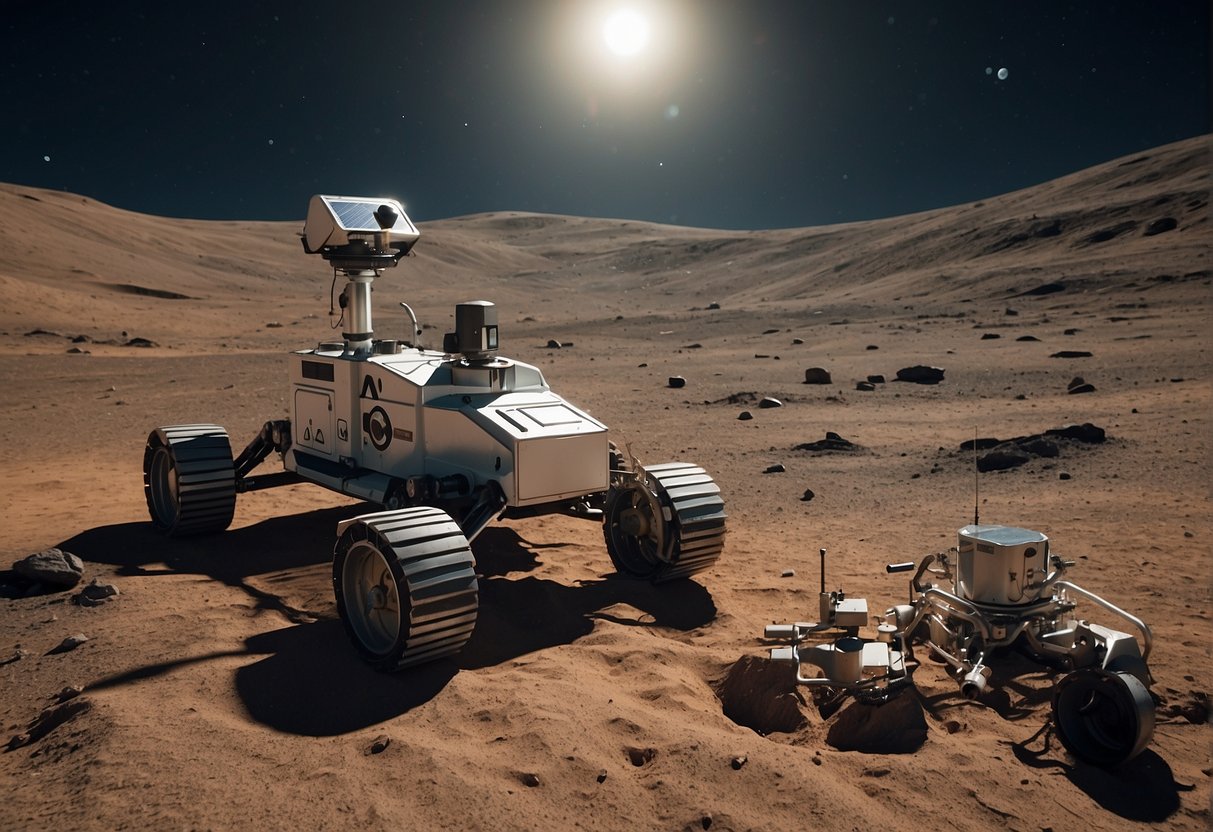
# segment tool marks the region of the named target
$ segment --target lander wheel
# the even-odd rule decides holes
[[[230,525],[234,512],[236,492],[234,464],[227,432],[218,425],[200,424],[161,427],[152,431],[146,443],[143,464],[145,496],[151,519],[156,529],[171,536],[183,536],[223,531]]]
[[[1056,687],[1052,700],[1053,718],[1060,739],[1069,752],[1083,761],[1103,767],[1111,767],[1130,760],[1143,750],[1151,739],[1155,722],[1154,703],[1147,689],[1137,677],[1129,673],[1108,671],[1096,668],[1088,668],[1073,672],[1064,677]]]
[[[660,582],[686,577],[705,570],[714,564],[723,548],[726,515],[718,486],[701,467],[685,463],[668,463],[642,468],[638,475],[612,487],[607,496],[604,515],[604,534],[608,551],[617,571],[630,576]]]
[[[442,510],[430,507],[414,507],[359,517],[347,524],[340,534],[334,551],[333,580],[337,607],[348,635],[364,659],[379,670],[392,671],[457,653],[469,639],[476,623],[478,604],[478,585],[469,544],[456,522]]]

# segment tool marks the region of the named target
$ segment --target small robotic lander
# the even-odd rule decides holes
[[[305,253],[321,255],[347,282],[340,299],[346,322],[340,342],[324,342],[291,355],[291,419],[269,421],[235,459],[226,429],[213,423],[158,427],[148,435],[143,464],[146,501],[154,527],[171,536],[222,532],[232,521],[237,493],[304,481],[383,506],[384,510],[339,522],[332,566],[336,605],[351,639],[363,657],[378,669],[393,670],[456,653],[468,641],[478,616],[478,586],[470,543],[493,519],[561,513],[602,523],[607,551],[619,573],[660,583],[709,569],[722,551],[726,517],[718,486],[700,466],[679,462],[642,466],[608,442],[608,427],[552,392],[538,367],[499,356],[498,315],[492,302],[474,301],[455,306],[455,332],[445,335],[442,351],[422,348],[417,317],[402,303],[412,326],[403,339],[378,339],[372,327],[371,292],[374,280],[408,254],[421,235],[395,200],[317,195],[310,202],[302,238]],[[284,472],[254,477],[252,471],[273,452],[281,456]]]
[[[771,660],[797,665],[796,682],[812,689],[822,705],[849,695],[868,703],[881,704],[911,682],[915,645],[925,646],[934,658],[945,663],[966,698],[976,699],[985,694],[998,652],[1013,646],[1037,661],[1065,671],[1052,696],[1053,723],[1065,747],[1077,758],[1101,766],[1114,766],[1139,754],[1150,741],[1155,723],[1154,703],[1148,691],[1151,679],[1146,662],[1151,649],[1151,631],[1143,621],[1063,577],[1073,563],[1049,552],[1049,539],[1039,532],[1007,526],[974,524],[959,529],[956,548],[924,557],[917,565],[911,562],[887,565],[887,573],[912,572],[909,603],[887,609],[873,639],[858,635],[869,619],[866,600],[847,598],[842,590],[826,592],[824,548],[821,552],[820,622],[770,625],[765,630],[765,638],[787,643],[770,650]],[[1132,627],[1137,636],[1078,618],[1077,599],[1089,601]]]

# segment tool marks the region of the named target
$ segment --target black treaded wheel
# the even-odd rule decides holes
[[[184,536],[220,532],[230,526],[234,513],[236,490],[235,473],[229,438],[225,429],[217,425],[196,424],[160,427],[150,432],[145,448],[143,467],[145,497],[152,522],[157,530],[171,536]]]
[[[378,670],[392,671],[457,653],[472,635],[478,614],[478,585],[469,544],[457,523],[443,510],[431,507],[413,507],[361,516],[343,525],[334,551],[333,580],[337,608],[350,639],[364,659]]]
[[[1144,684],[1136,676],[1126,672],[1112,672],[1099,668],[1084,668],[1068,674],[1056,686],[1052,701],[1053,719],[1058,735],[1066,749],[1078,759],[1103,767],[1116,766],[1137,756],[1149,744],[1155,724],[1155,710],[1153,700]]]
[[[718,558],[723,547],[726,517],[719,488],[703,469],[692,464],[675,462],[643,467],[634,478],[629,477],[611,488],[606,499],[604,515],[604,535],[608,551],[617,570],[628,576],[662,582],[683,578],[710,568]]]

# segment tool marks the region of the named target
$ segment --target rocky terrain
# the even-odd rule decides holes
[[[285,354],[332,337],[330,270],[299,247],[300,223],[203,222],[138,215],[70,194],[0,184],[0,430],[7,439],[0,475],[0,564],[59,549],[0,575],[0,827],[7,829],[239,828],[714,829],[893,828],[915,823],[965,830],[1208,830],[1210,821],[1213,661],[1210,481],[1210,314],[1213,310],[1209,136],[1125,157],[1001,198],[873,222],[753,233],[507,212],[424,223],[415,255],[375,283],[376,329],[384,338],[405,330],[397,300],[409,301],[436,347],[459,300],[492,299],[499,307],[504,354],[539,366],[555,391],[596,415],[643,462],[683,459],[706,467],[722,488],[729,518],[725,551],[714,569],[682,583],[656,587],[615,577],[597,525],[561,516],[494,523],[473,544],[481,586],[478,629],[459,658],[387,676],[359,661],[336,618],[329,566],[335,525],[367,507],[306,484],[241,495],[232,529],[219,536],[165,540],[148,523],[140,470],[145,439],[154,426],[203,421],[226,425],[238,448],[289,408]],[[1075,565],[1069,577],[1142,617],[1152,628],[1157,729],[1146,752],[1113,771],[1070,758],[1048,720],[1055,672],[1013,655],[997,664],[989,696],[968,702],[940,666],[925,661],[911,691],[879,709],[851,705],[823,714],[765,659],[764,624],[816,618],[818,548],[829,550],[829,580],[879,613],[906,596],[905,576],[885,575],[884,565],[948,548],[977,508],[982,521],[1039,529]]]

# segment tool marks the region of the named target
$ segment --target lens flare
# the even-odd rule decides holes
[[[648,20],[634,9],[624,8],[614,12],[606,19],[603,29],[603,38],[611,52],[621,57],[630,57],[642,51],[648,42],[650,32]]]

